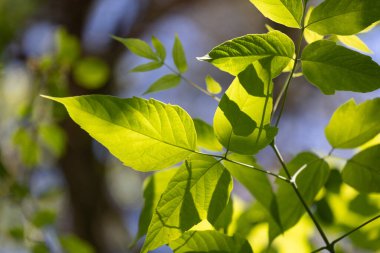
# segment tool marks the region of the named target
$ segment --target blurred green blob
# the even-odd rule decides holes
[[[376,215],[379,211],[379,208],[373,203],[371,203],[369,198],[368,195],[364,194],[358,194],[349,204],[349,209],[354,212],[355,212],[364,216],[372,216]]]
[[[337,169],[331,169],[330,172],[328,179],[325,185],[326,190],[330,191],[330,192],[339,194],[341,185],[342,185],[342,177],[340,173]]]
[[[45,125],[40,125],[38,130],[39,132],[39,137],[42,142],[54,155],[54,156],[59,157],[62,155],[65,148],[66,140],[66,135],[65,133],[59,126],[51,124],[43,124]]]
[[[8,230],[8,235],[12,237],[14,239],[20,241],[24,239],[24,229],[21,227],[13,227]]]
[[[41,158],[41,151],[34,137],[26,128],[22,127],[18,128],[13,135],[13,143],[18,147],[18,151],[20,152],[21,159],[24,165],[28,167],[32,167],[38,164]]]
[[[110,75],[110,70],[108,65],[103,61],[97,58],[93,57],[89,57],[80,60],[75,64],[73,74],[74,74],[74,78],[79,85],[84,88],[89,89],[98,89],[104,86],[108,79]]]
[[[93,253],[95,252],[93,248],[89,244],[77,237],[73,235],[65,235],[67,236],[62,236],[60,239],[61,244],[66,253]]]
[[[32,253],[49,253],[49,249],[47,247],[44,243],[37,243],[39,244],[35,244],[32,248]]]
[[[334,215],[331,208],[329,204],[325,198],[324,198],[319,201],[315,203],[316,209],[316,213],[319,219],[326,224],[331,225],[333,225],[334,221]]]
[[[66,66],[69,65],[69,66],[73,64],[79,57],[80,53],[80,45],[78,39],[68,33],[64,28],[61,28],[57,30],[56,35],[56,41],[57,59],[59,63]]]
[[[33,225],[34,225],[39,228],[46,227],[44,226],[52,225],[55,221],[57,216],[55,212],[51,210],[41,210],[37,212],[36,212],[33,217],[32,220]]]

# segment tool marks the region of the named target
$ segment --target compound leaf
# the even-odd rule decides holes
[[[140,98],[136,98],[122,99],[110,96],[102,95],[89,95],[85,96],[59,98],[45,97],[63,104],[66,108],[71,118],[93,137],[96,140],[106,147],[110,152],[127,166],[140,171],[149,171],[162,169],[173,165],[183,160],[196,149],[196,134],[193,122],[190,116],[181,107],[165,104],[153,99],[147,100]]]
[[[305,48],[302,54],[302,66],[304,75],[310,82],[318,87],[325,94],[329,95],[334,94],[336,90],[352,91],[357,92],[370,92],[380,88],[380,66],[368,56],[361,54],[357,52],[338,45],[331,41],[316,41]]]
[[[380,1],[368,0],[326,0],[314,9],[311,14],[307,26],[307,28],[317,32],[322,35],[334,34],[339,35],[353,35],[363,30],[380,19]]]
[[[186,231],[201,221],[207,219],[212,225],[217,219],[228,203],[230,192],[232,188],[232,181],[229,172],[222,166],[220,162],[211,157],[196,155],[186,162],[186,166],[182,166],[170,181],[158,204],[149,227],[145,243],[141,253],[145,253],[180,237]]]
[[[293,41],[286,35],[278,31],[272,31],[265,34],[250,34],[227,41],[213,48],[206,56],[197,58],[200,60],[208,61],[218,68],[235,76],[244,70],[249,65],[263,58],[271,58],[273,62],[271,67],[272,77],[279,75],[283,69],[287,66],[288,62],[292,59],[295,49]]]
[[[296,28],[300,28],[301,26],[303,11],[303,7],[302,0],[250,0],[251,3],[255,5],[258,10],[266,17],[276,22],[286,26]]]
[[[192,230],[186,232],[178,239],[170,243],[169,245],[173,250],[174,253],[184,253],[188,252],[197,253],[203,253],[207,252],[218,253],[234,253],[238,252],[243,253],[254,253],[249,243],[246,239],[236,236],[232,236],[232,237],[214,230],[196,231],[190,231]]]
[[[375,137],[380,131],[380,98],[375,98],[377,99],[369,100],[359,105],[357,105],[353,99],[349,100],[338,108],[334,113],[330,120],[330,121],[325,130],[326,137],[333,148],[355,148],[365,143]]]
[[[375,192],[376,193],[380,193],[380,145],[376,145],[365,150],[357,154],[350,159],[345,166],[342,173],[343,181],[354,188],[360,192],[367,193]]]

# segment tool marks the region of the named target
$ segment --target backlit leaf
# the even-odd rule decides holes
[[[263,58],[271,58],[273,62],[271,66],[272,78],[280,74],[281,72],[292,58],[295,51],[294,43],[288,36],[278,31],[273,31],[266,34],[250,34],[227,41],[213,48],[206,56],[197,58],[200,60],[208,61],[218,68],[231,74],[236,75],[243,71],[247,66]]]
[[[365,143],[373,138],[380,133],[380,97],[372,100],[369,100],[359,105],[357,105],[353,99],[349,100],[338,108],[334,113],[330,120],[330,121],[325,130],[326,137],[333,148],[355,148]]]
[[[270,74],[267,70],[270,69],[270,61],[266,60],[263,65],[259,61],[255,66],[250,65],[236,77],[222,98],[219,104],[214,117],[214,127],[215,133],[218,139],[227,150],[242,154],[253,154],[265,147],[272,141],[277,132],[277,128],[270,126],[270,121],[272,110],[272,98],[273,84]]]
[[[222,87],[221,86],[214,78],[209,75],[207,75],[205,79],[206,84],[207,88],[208,91],[213,94],[218,94],[222,91]]]
[[[380,19],[380,1],[375,0],[325,0],[324,2],[315,8],[311,14],[307,27],[307,28],[324,35],[332,34],[343,35],[353,35],[363,30]]]
[[[135,242],[141,237],[146,234],[153,215],[155,209],[160,199],[162,194],[165,190],[169,182],[174,175],[179,169],[171,169],[157,172],[149,177],[144,181],[144,205],[140,215],[139,222],[139,226],[137,234],[135,240]]]
[[[356,35],[346,36],[339,36],[338,34],[337,38],[340,42],[347,46],[360,51],[367,53],[373,53],[371,49],[369,49],[367,45],[357,36]]]
[[[122,38],[114,36],[113,37],[113,38],[125,45],[131,52],[139,56],[150,59],[155,61],[158,60],[158,56],[154,53],[150,46],[144,41],[140,39],[130,38]]]
[[[298,155],[289,162],[287,166],[292,177],[297,173],[296,184],[299,191],[307,204],[310,206],[320,190],[324,185],[328,178],[329,172],[329,166],[325,161],[314,154],[305,152]],[[300,219],[305,212],[305,209],[296,194],[294,190],[290,184],[280,180],[278,180],[278,189],[276,195],[282,227],[284,231],[294,226]],[[269,234],[271,241],[281,233],[281,230],[275,222],[271,221],[269,224]],[[283,170],[280,174],[284,174]]]
[[[140,171],[149,171],[162,169],[173,165],[183,160],[196,149],[196,134],[193,122],[189,115],[182,109],[178,106],[168,105],[153,99],[147,100],[140,98],[136,98],[122,99],[110,96],[102,95],[83,96],[62,98],[46,97],[64,105],[68,111],[71,118],[95,139],[106,147],[112,154],[123,162],[127,166]]]
[[[232,186],[231,176],[225,168],[214,158],[197,155],[180,168],[171,180],[166,190],[162,195],[152,219],[142,252],[145,253],[178,238],[185,232],[202,220],[207,219],[211,224],[215,223],[217,219],[227,204]]]
[[[151,62],[139,65],[130,70],[130,72],[145,72],[153,70],[160,68],[163,64],[162,62],[154,61],[152,62]]]
[[[152,36],[152,42],[153,46],[155,49],[157,53],[157,54],[163,63],[164,60],[165,62],[166,56],[166,50],[164,46],[160,40],[154,36]]]
[[[231,237],[222,233],[212,230],[208,230],[204,231],[189,231],[184,233],[182,237],[170,243],[169,246],[172,248],[174,253],[184,253],[188,252],[197,253],[203,253],[207,252],[218,253],[253,253],[252,249],[250,245],[246,239],[235,236]]]
[[[214,151],[220,151],[224,148],[222,146],[217,139],[215,135],[213,127],[208,124],[202,120],[200,119],[193,119],[195,127],[197,134],[197,145],[206,149]]]
[[[177,35],[175,37],[174,45],[172,50],[172,54],[174,62],[179,72],[182,73],[186,72],[188,68],[185,53],[182,44]]]
[[[370,56],[363,55],[357,52],[338,45],[331,41],[316,41],[305,48],[302,55],[302,66],[305,77],[313,84],[320,88],[322,92],[329,95],[334,94],[336,90],[352,91],[357,92],[369,92],[380,88],[380,66],[369,57]]]
[[[163,76],[154,82],[144,93],[145,94],[156,92],[169,89],[178,86],[181,81],[181,77],[175,74],[168,74]]]
[[[304,34],[303,34],[305,39],[308,44],[312,43],[318,40],[320,40],[324,38],[324,36],[317,33],[307,28],[304,29]],[[308,10],[305,19],[305,23],[307,23],[310,18],[311,12],[312,12],[314,8],[312,5]]]
[[[380,145],[376,145],[365,150],[357,154],[348,161],[344,168],[342,173],[343,181],[354,188],[360,192],[369,193],[373,192],[380,193]]]
[[[303,5],[302,0],[250,0],[250,2],[254,4],[259,11],[266,17],[276,22],[289,27],[297,28],[301,28],[301,23],[303,12]]]

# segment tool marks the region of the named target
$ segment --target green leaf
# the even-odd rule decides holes
[[[168,74],[163,76],[154,82],[144,93],[145,94],[156,92],[173,88],[177,86],[178,86],[181,81],[181,77],[175,74]]]
[[[71,65],[77,60],[80,54],[80,44],[77,38],[76,38],[68,33],[65,29],[61,28],[59,28],[55,34],[56,47],[56,55],[58,62],[64,66]]]
[[[42,227],[54,224],[57,214],[51,210],[40,210],[33,215],[32,221],[33,225],[34,225],[39,228],[43,228]]]
[[[19,127],[14,133],[12,137],[13,141],[13,142],[17,147],[20,153],[22,163],[26,166],[31,167],[35,166],[40,162],[41,158],[41,150],[36,140],[36,136],[35,136],[27,129],[23,127]]]
[[[214,151],[221,151],[223,148],[215,136],[214,129],[208,124],[202,120],[200,119],[193,119],[195,127],[197,134],[197,145],[206,149]]]
[[[317,33],[307,28],[304,29],[304,34],[303,34],[306,41],[309,44],[319,40],[321,40],[325,37],[324,36]],[[307,23],[310,18],[311,12],[312,12],[314,8],[312,5],[308,10],[306,15],[305,18],[305,23]]]
[[[212,76],[208,75],[207,75],[205,79],[206,84],[207,88],[208,91],[213,94],[218,94],[222,91],[222,87],[221,86]]]
[[[208,230],[204,231],[189,231],[184,233],[182,237],[170,243],[169,245],[173,250],[174,253],[184,253],[188,252],[197,253],[203,253],[207,252],[218,253],[253,253],[252,249],[250,245],[246,239],[236,236],[231,237],[229,236],[213,230]]]
[[[311,205],[316,196],[327,180],[329,175],[329,166],[324,160],[312,153],[305,152],[299,154],[289,162],[287,166],[291,175],[292,176],[297,175],[295,181],[298,189],[307,204]],[[284,231],[294,226],[300,219],[305,212],[305,209],[290,184],[283,181],[278,180],[278,190],[276,194],[279,211],[282,227]],[[275,222],[271,221],[269,224],[269,235],[271,240],[278,236],[282,231]],[[284,174],[283,170],[280,174]]]
[[[380,132],[380,97],[372,100],[369,100],[359,105],[357,105],[353,99],[351,99],[339,107],[334,113],[330,120],[330,121],[325,130],[325,134],[329,142],[333,148],[356,148],[370,140]]]
[[[88,57],[80,60],[74,67],[73,74],[74,78],[79,85],[87,89],[98,89],[104,86],[108,80],[110,75],[110,70],[107,64],[103,61],[97,58],[92,57]]]
[[[65,149],[66,142],[66,138],[67,138],[66,134],[59,126],[51,124],[40,124],[38,127],[39,138],[44,145],[49,148],[49,149],[56,157],[60,157],[63,153]]]
[[[302,56],[302,66],[305,77],[313,84],[320,88],[322,92],[328,95],[334,94],[336,90],[352,91],[357,92],[370,92],[380,88],[380,66],[376,63],[368,56],[363,55],[357,52],[335,44],[334,42],[328,41],[317,41],[307,46],[304,50]]]
[[[25,236],[24,228],[19,226],[15,227],[12,227],[7,231],[8,235],[14,239],[15,240],[20,241],[24,240]]]
[[[151,62],[139,65],[130,70],[130,72],[145,72],[153,70],[160,68],[164,64],[161,62],[160,62],[155,61]]]
[[[277,128],[270,126],[270,121],[272,110],[272,100],[273,83],[267,69],[270,69],[270,60],[263,62],[256,62],[255,66],[250,65],[236,77],[222,98],[219,104],[214,117],[214,127],[216,136],[220,142],[227,150],[242,154],[250,155],[256,153],[261,149],[267,146],[273,139],[277,132]]]
[[[255,5],[258,10],[266,17],[273,21],[289,27],[300,28],[302,24],[303,6],[302,0],[250,0],[251,3]]]
[[[197,58],[199,60],[208,61],[218,68],[235,76],[244,70],[249,65],[263,58],[270,58],[274,61],[271,67],[272,77],[279,75],[283,69],[287,66],[288,62],[292,59],[295,49],[293,41],[286,35],[278,31],[273,31],[266,34],[250,34],[230,40],[219,45],[212,49],[206,56]]]
[[[157,172],[149,177],[144,181],[144,205],[140,215],[138,231],[135,240],[133,244],[137,242],[137,240],[147,233],[148,228],[150,223],[155,209],[160,199],[162,194],[165,190],[169,182],[178,170],[179,169],[172,169],[168,170],[162,171]]]
[[[234,214],[233,207],[233,200],[231,196],[227,204],[227,205],[221,213],[218,218],[215,222],[214,224],[214,228],[217,230],[221,230],[225,233],[227,234],[228,230],[233,218],[233,212]]]
[[[142,253],[145,253],[180,237],[185,232],[202,220],[207,219],[211,224],[215,223],[228,202],[231,189],[232,189],[232,182],[231,177],[227,170],[216,160],[210,157],[197,155],[180,168],[169,183],[168,187],[162,195],[152,219],[142,251]]]
[[[66,253],[94,253],[95,251],[92,246],[85,241],[81,239],[76,236],[72,235],[66,235],[62,237],[61,236],[60,241],[62,247]]]
[[[182,44],[177,35],[175,37],[174,45],[172,50],[172,54],[175,65],[180,73],[182,73],[186,72],[188,68],[185,54]]]
[[[83,96],[62,98],[45,97],[63,104],[68,111],[71,118],[94,138],[108,149],[112,154],[123,162],[127,166],[140,171],[150,171],[157,170],[169,167],[183,160],[196,149],[196,134],[193,122],[190,116],[181,107],[165,104],[153,99],[147,100],[139,98],[122,99],[110,96],[102,95]]]
[[[113,37],[114,39],[120,42],[126,46],[131,52],[139,56],[150,59],[156,61],[158,60],[158,56],[154,53],[150,46],[144,41],[139,39],[129,38],[122,38],[114,36]]]
[[[154,36],[152,36],[152,42],[153,46],[155,49],[157,54],[162,62],[164,62],[166,58],[166,50],[164,46],[160,40]]]
[[[324,35],[332,34],[343,35],[353,35],[363,30],[380,19],[380,1],[368,0],[326,0],[314,9],[307,24],[307,28]]]
[[[372,54],[373,52],[372,50],[368,48],[368,47],[359,37],[355,35],[347,36],[339,36],[338,34],[337,38],[339,41],[347,46],[352,48],[363,52]]]
[[[347,161],[342,173],[343,181],[357,190],[357,191],[365,193],[369,193],[373,192],[378,193],[380,192],[380,145],[376,145],[365,150],[357,154]]]

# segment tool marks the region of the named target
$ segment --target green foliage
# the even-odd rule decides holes
[[[147,100],[139,98],[121,99],[109,96],[95,95],[87,96],[65,98],[49,98],[61,103],[66,107],[72,119],[77,123],[94,138],[110,150],[109,151],[119,159],[126,165],[140,171],[149,171],[162,169],[178,163],[192,153],[195,148],[196,142],[196,134],[193,122],[189,115],[182,109],[177,106],[167,105],[153,99]],[[128,145],[133,145],[133,149],[128,149]],[[146,153],[147,148],[150,152]]]
[[[322,40],[321,41],[317,41],[307,46],[302,53],[302,66],[304,75],[310,82],[318,87],[325,94],[329,95],[334,94],[336,90],[352,91],[357,92],[370,92],[380,88],[380,66],[369,57],[341,46],[337,45],[334,42]]]
[[[284,160],[276,144],[276,137],[291,82],[295,77],[305,75],[306,79],[329,96],[337,91],[370,92],[380,88],[380,66],[368,56],[342,46],[344,45],[369,54],[370,50],[355,33],[369,31],[374,22],[380,20],[380,2],[369,0],[326,0],[316,7],[307,8],[307,0],[250,0],[263,15],[280,24],[298,29],[300,37],[296,45],[288,36],[272,28],[265,34],[250,34],[229,40],[215,47],[206,55],[199,58],[232,75],[234,79],[220,99],[214,95],[222,91],[222,86],[209,75],[205,76],[205,87],[195,84],[183,75],[189,69],[182,44],[176,35],[171,49],[174,68],[167,63],[167,49],[156,37],[152,37],[152,46],[140,39],[118,38],[132,53],[150,61],[131,69],[132,73],[150,71],[166,66],[171,72],[161,77],[146,90],[145,94],[177,87],[181,79],[219,102],[212,126],[200,119],[193,119],[180,107],[135,97],[127,99],[98,95],[62,98],[46,97],[64,105],[72,119],[127,166],[142,172],[161,170],[149,176],[144,183],[144,205],[135,242],[146,234],[142,252],[145,253],[167,244],[174,252],[234,252],[250,253],[255,245],[261,242],[254,237],[262,222],[266,224],[269,245],[260,246],[266,252],[275,252],[279,249],[277,237],[300,225],[309,227],[302,217],[307,214],[322,240],[313,240],[324,245],[312,252],[326,251],[335,252],[335,245],[350,235],[354,244],[362,248],[379,249],[378,244],[368,241],[368,246],[358,242],[370,234],[362,228],[380,217],[376,216],[360,225],[363,220],[379,212],[378,200],[367,193],[379,193],[380,146],[376,136],[380,136],[380,99],[376,98],[358,105],[351,99],[337,109],[326,128],[325,135],[333,149],[324,157],[307,151],[295,155],[289,163]],[[256,162],[254,155],[267,147],[272,149],[281,167],[276,170],[267,170]],[[249,208],[242,208],[237,198],[231,196],[233,178],[245,187],[254,199]],[[351,149],[360,147],[359,151],[343,165],[334,162],[334,149]],[[274,106],[273,101],[274,79],[283,72],[290,72]],[[35,226],[43,226],[53,222],[43,216]],[[24,132],[17,138],[24,147],[28,142]],[[327,237],[336,232],[345,233],[334,240]],[[67,252],[80,252],[66,247],[68,243],[62,243]],[[302,48],[302,39],[311,44]],[[58,154],[59,148],[51,146]],[[165,170],[177,164],[182,164],[174,168]],[[291,142],[287,150],[292,151]],[[328,236],[324,231],[330,228]],[[269,175],[277,180],[271,181]]]
[[[74,72],[74,77],[78,84],[82,86],[87,89],[99,89],[107,82],[109,78],[110,72],[109,68],[107,64],[101,60],[97,58],[83,58],[75,65]]]
[[[366,193],[375,192],[380,193],[380,169],[378,165],[380,164],[380,145],[376,145],[360,152],[350,159],[345,166],[342,173],[343,181],[357,190]]]
[[[380,2],[371,0],[326,0],[313,10],[307,25],[308,28],[322,35],[332,34],[343,35],[353,35],[363,30],[380,19]]]
[[[359,105],[356,105],[355,101],[352,99],[342,105],[335,111],[328,124],[325,131],[327,139],[334,148],[355,148],[365,143],[376,136],[380,131],[380,98],[375,98],[377,99],[369,100]]]

